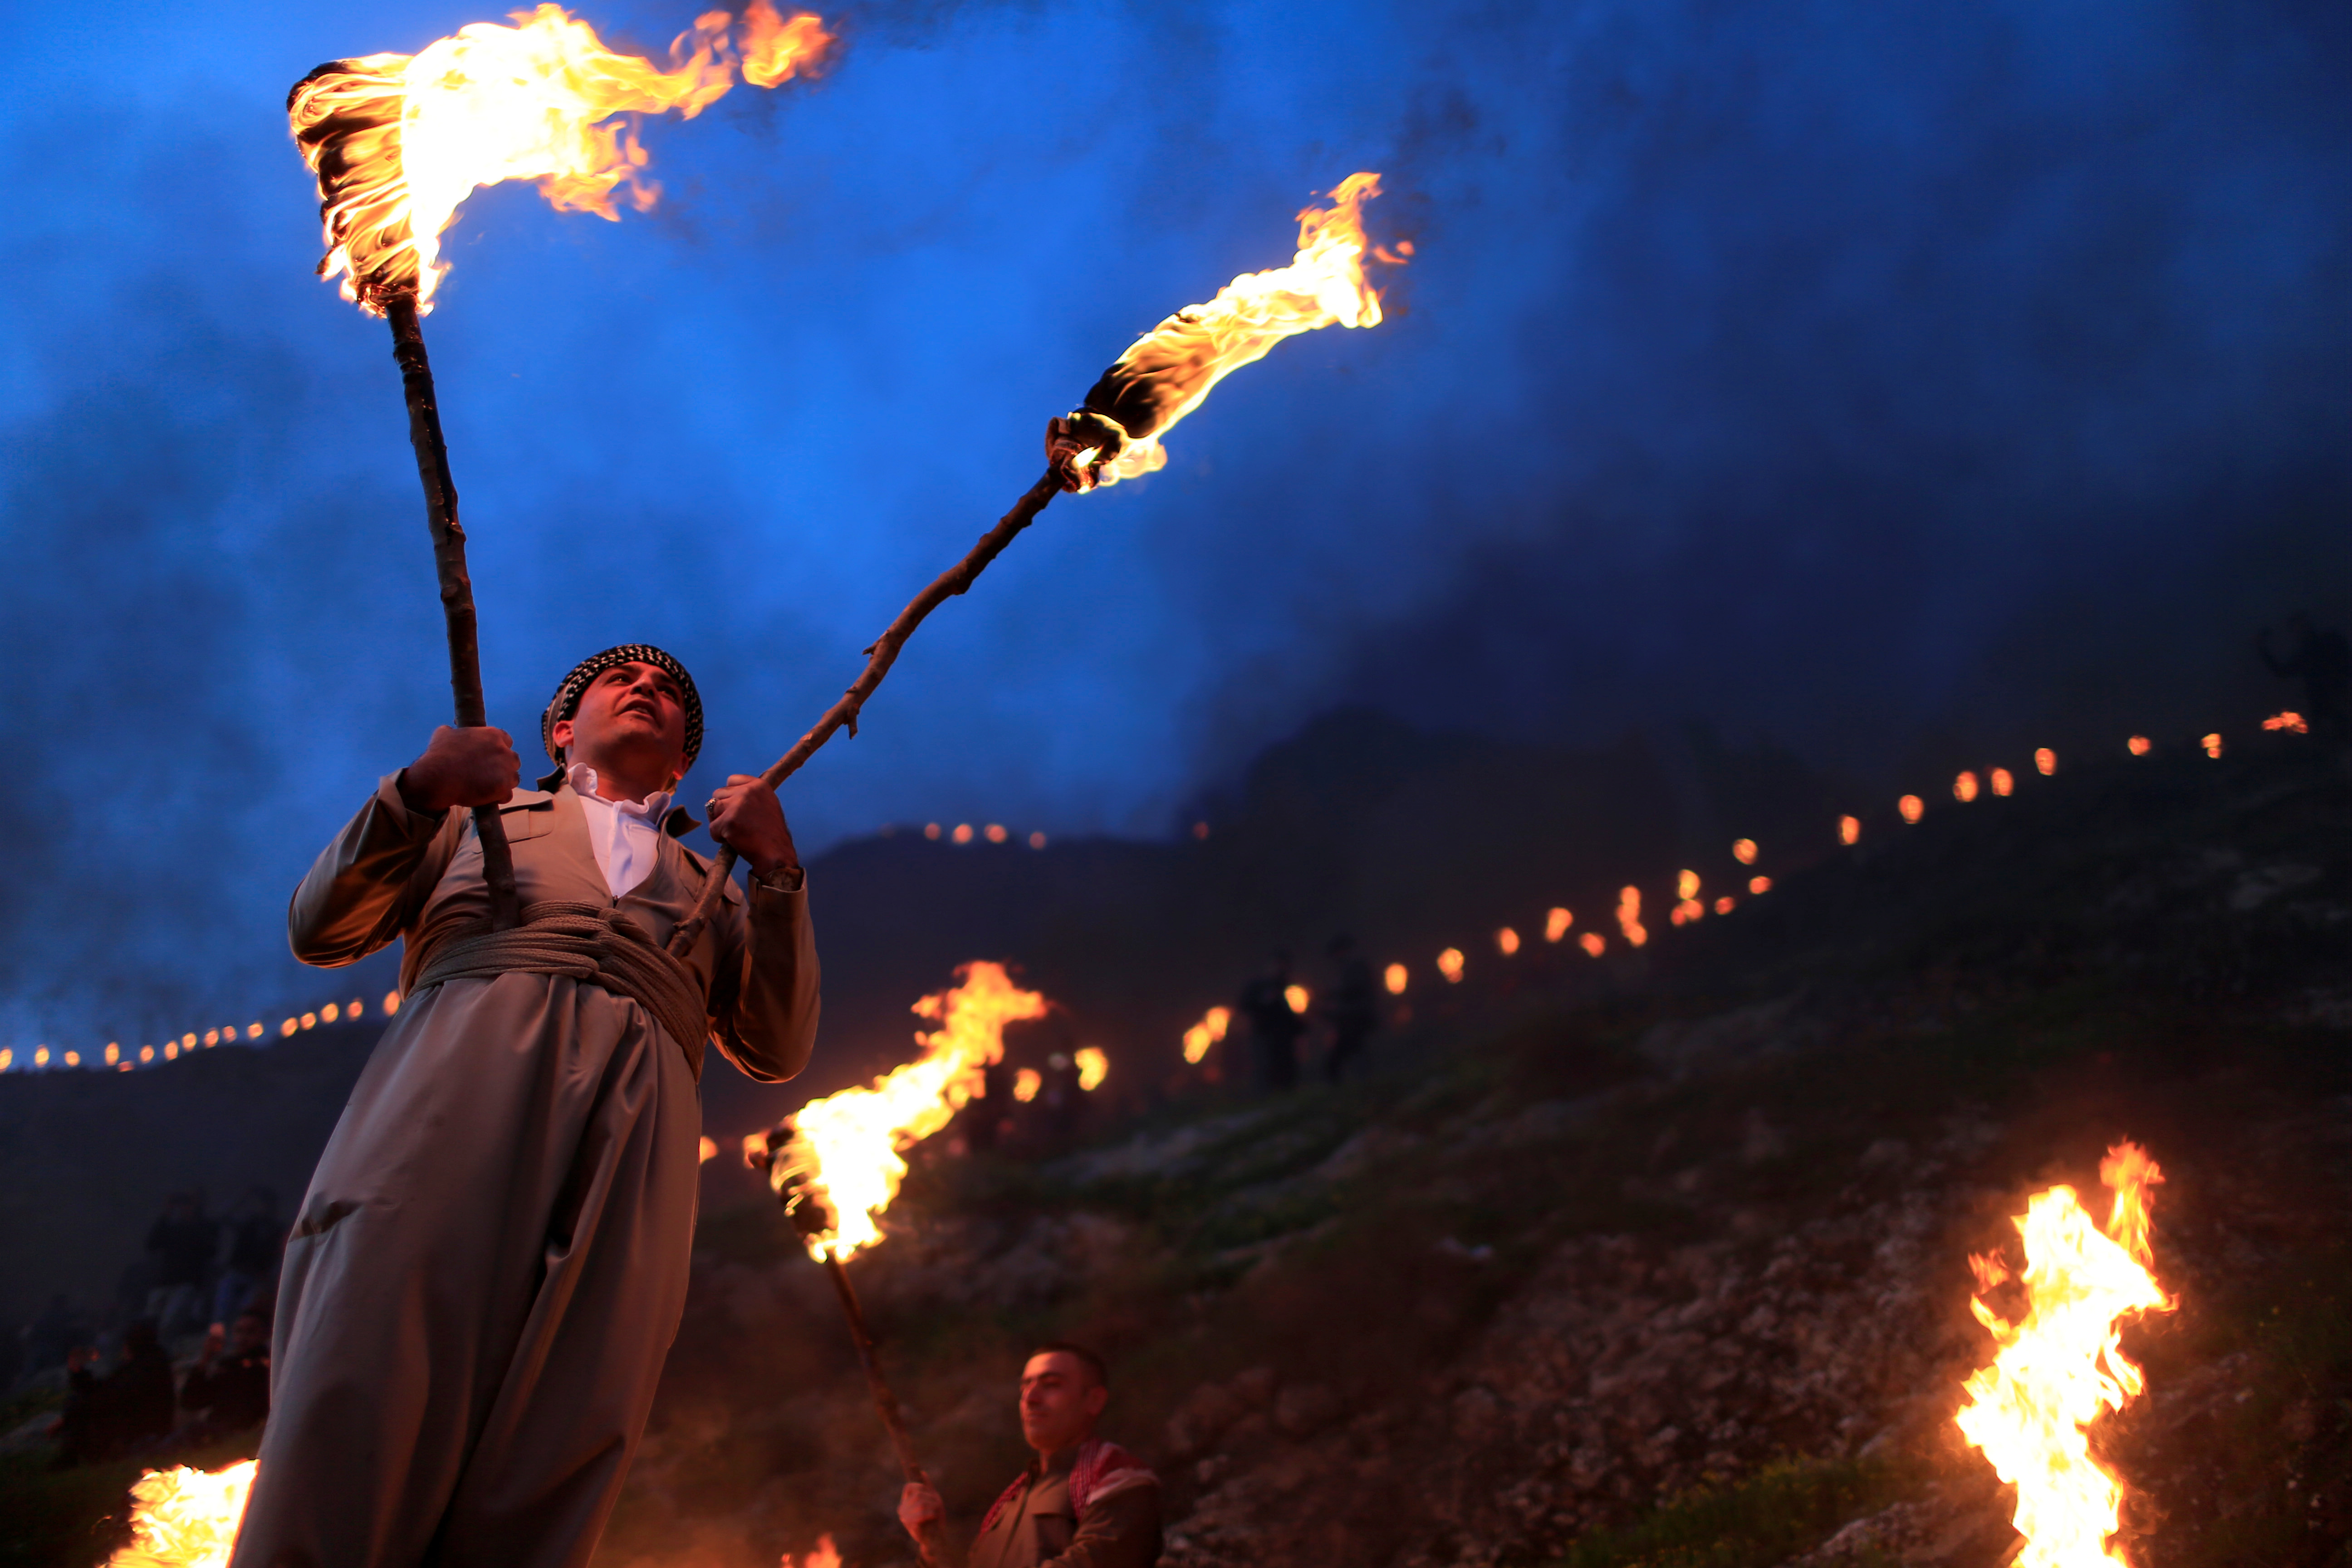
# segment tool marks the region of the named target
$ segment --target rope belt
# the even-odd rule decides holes
[[[520,927],[500,931],[488,929],[487,920],[423,935],[428,950],[411,989],[417,993],[448,980],[483,978],[516,972],[566,975],[638,1002],[679,1046],[698,1082],[710,1024],[699,984],[686,964],[654,942],[638,924],[617,908],[581,902],[546,901],[526,906]]]

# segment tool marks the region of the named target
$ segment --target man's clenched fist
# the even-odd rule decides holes
[[[495,727],[458,728],[437,726],[424,753],[401,772],[396,784],[404,803],[412,812],[436,816],[451,808],[501,805],[511,797],[520,781],[520,763],[508,731]]]
[[[903,1527],[919,1542],[945,1518],[943,1500],[935,1489],[923,1482],[909,1481],[903,1488],[898,1514]]]
[[[798,868],[796,849],[775,792],[754,775],[730,774],[726,784],[714,791],[706,809],[712,839],[734,850],[750,864],[755,875],[772,880],[775,873]]]

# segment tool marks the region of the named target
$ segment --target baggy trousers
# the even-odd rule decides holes
[[[285,1256],[273,1348],[272,1409],[232,1568],[583,1568],[623,1484],[683,1310],[698,1174],[698,1089],[679,1049],[636,1003],[569,977],[512,973],[444,984],[409,1000],[372,1056],[314,1174]]]

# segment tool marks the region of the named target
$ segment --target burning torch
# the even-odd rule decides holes
[[[753,84],[769,88],[819,63],[832,41],[814,15],[779,16],[766,0],[752,0],[739,20],[722,10],[707,15],[673,44],[671,68],[606,50],[591,28],[547,3],[511,27],[478,22],[412,56],[383,54],[320,65],[289,92],[288,115],[295,140],[319,186],[327,253],[319,274],[341,278],[342,296],[389,322],[401,372],[444,609],[457,726],[486,725],[476,611],[456,492],[421,325],[442,272],[438,240],[473,189],[513,178],[534,178],[558,210],[584,210],[617,219],[616,193],[643,211],[655,200],[634,131],[635,116],[675,109],[689,118],[729,90],[738,70]],[[513,927],[520,912],[510,852],[497,806],[475,808],[494,928]]]
[[[985,1094],[985,1070],[1003,1058],[1003,1030],[1010,1022],[1044,1016],[1049,1005],[1042,994],[1018,988],[1000,963],[976,963],[962,967],[958,986],[916,1002],[914,1011],[940,1026],[920,1037],[924,1054],[874,1082],[810,1102],[774,1129],[746,1140],[746,1163],[763,1171],[814,1259],[824,1265],[841,1303],[868,1386],[907,1481],[929,1484],[913,1447],[902,1411],[881,1370],[873,1336],[845,1268],[845,1260],[884,1238],[877,1220],[894,1200],[907,1170],[904,1152],[946,1126],[969,1100]],[[929,1533],[918,1542],[926,1563],[940,1564],[941,1542]]]
[[[1297,251],[1290,266],[1237,277],[1210,302],[1179,310],[1139,339],[1104,374],[1077,410],[1050,421],[1046,437],[1048,468],[968,553],[914,598],[866,652],[868,664],[845,693],[760,779],[773,790],[843,728],[855,737],[859,713],[923,619],[948,597],[961,595],[1059,492],[1079,493],[1160,468],[1167,459],[1160,437],[1200,405],[1225,374],[1263,356],[1282,339],[1333,324],[1370,327],[1381,321],[1381,296],[1362,270],[1366,258],[1398,266],[1412,254],[1410,241],[1391,249],[1370,246],[1361,221],[1361,204],[1379,195],[1379,174],[1359,172],[1339,184],[1329,207],[1302,210]],[[689,950],[723,893],[737,857],[724,847],[692,912],[672,933],[669,951],[681,956]]]

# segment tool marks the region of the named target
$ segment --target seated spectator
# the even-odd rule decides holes
[[[152,1264],[145,1315],[154,1320],[159,1334],[172,1334],[183,1321],[203,1311],[203,1292],[218,1243],[218,1225],[204,1214],[202,1193],[182,1192],[169,1195],[163,1213],[152,1226],[144,1246]]]
[[[193,1418],[178,1436],[186,1441],[200,1442],[246,1431],[261,1425],[268,1417],[269,1399],[269,1323],[258,1312],[239,1314],[226,1338],[218,1323],[209,1330],[194,1369],[188,1374],[180,1391],[180,1404]]]
[[[228,1234],[227,1252],[213,1298],[212,1321],[231,1323],[254,1305],[257,1290],[277,1279],[287,1227],[278,1215],[274,1190],[257,1185],[247,1192],[224,1226]]]
[[[102,1379],[96,1374],[97,1351],[79,1346],[68,1353],[68,1395],[65,1410],[49,1429],[59,1447],[52,1467],[59,1468],[116,1458],[172,1430],[175,1401],[171,1363],[158,1341],[154,1321],[142,1318],[125,1329],[119,1364]]]
[[[71,1349],[88,1340],[87,1325],[72,1309],[64,1294],[57,1292],[24,1331],[29,1370],[37,1371],[64,1362]]]

